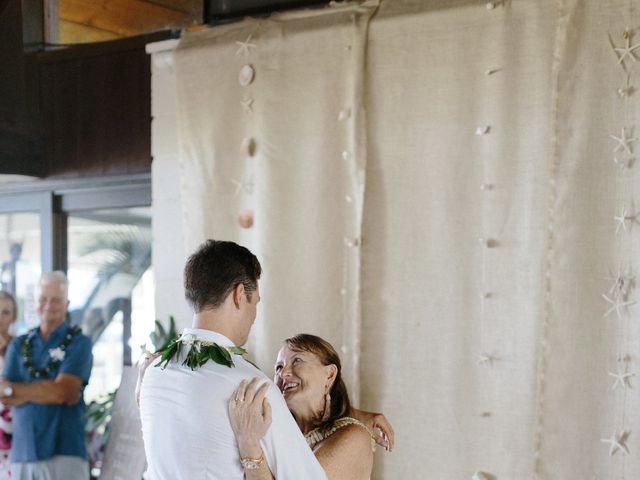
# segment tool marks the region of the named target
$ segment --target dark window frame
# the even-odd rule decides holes
[[[67,248],[68,238],[67,221],[69,216],[77,212],[99,209],[140,207],[150,207],[152,199],[150,174],[139,174],[93,178],[83,178],[59,180],[39,180],[21,183],[0,185],[0,214],[30,212],[39,214],[41,235],[41,267],[43,272],[57,270],[67,271]],[[131,348],[128,343],[131,336],[131,311],[125,312],[123,338],[123,365],[131,365]]]
[[[67,217],[74,212],[91,209],[151,206],[151,174],[139,174],[103,177],[50,180],[41,180],[0,186],[0,213],[34,212],[40,214],[41,244],[41,261],[42,271],[67,270]]]

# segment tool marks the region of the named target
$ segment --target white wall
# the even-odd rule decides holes
[[[184,299],[182,283],[182,268],[187,256],[184,246],[182,222],[182,207],[180,189],[179,176],[176,98],[172,53],[177,41],[169,40],[148,45],[146,51],[152,55],[152,81],[151,85],[152,97],[152,169],[153,261],[156,291],[155,296],[156,317],[166,324],[170,315],[174,315],[179,329],[191,324],[191,312]]]

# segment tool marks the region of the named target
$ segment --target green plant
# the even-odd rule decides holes
[[[86,418],[85,431],[87,451],[91,469],[100,468],[103,460],[109,435],[109,428],[112,416],[113,407],[117,389],[89,403],[85,412]]]
[[[150,338],[156,353],[167,348],[171,342],[177,338],[177,334],[174,316],[170,316],[168,329],[165,329],[159,320],[155,320],[155,330],[150,334]]]

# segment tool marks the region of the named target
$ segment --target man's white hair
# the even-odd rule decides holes
[[[66,275],[63,271],[53,271],[49,272],[46,272],[41,275],[37,291],[39,291],[41,285],[46,284],[58,284],[63,288],[65,298],[68,298],[68,291],[69,283],[68,279]]]

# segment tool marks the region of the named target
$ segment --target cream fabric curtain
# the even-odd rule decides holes
[[[542,288],[548,191],[551,73],[550,69],[554,32],[554,8],[549,2],[514,2],[511,7],[487,10],[484,3],[470,2],[451,8],[444,2],[404,13],[399,3],[382,6],[370,29],[368,92],[369,150],[363,231],[362,348],[362,394],[366,406],[392,412],[398,433],[399,455],[379,456],[379,478],[470,479],[477,470],[500,479],[525,479],[531,476],[536,402],[536,368],[544,292]],[[416,468],[424,469],[424,477],[415,476]]]
[[[640,73],[635,57],[640,51],[624,53],[623,47],[637,45],[639,40],[640,2],[585,2],[567,1],[558,5],[557,33],[554,48],[554,100],[550,196],[552,210],[548,216],[550,240],[545,258],[548,277],[547,313],[542,317],[540,359],[542,367],[538,401],[542,406],[538,421],[541,471],[548,477],[565,478],[587,477],[632,479],[640,477],[640,409],[638,380],[624,375],[639,375],[639,305],[624,305],[638,298],[637,284],[628,277],[638,271],[640,255],[637,203],[640,192],[638,168],[633,159],[640,145],[634,140],[618,142],[612,137],[637,137],[638,96],[632,92],[639,85]],[[602,441],[614,435],[626,437],[626,441],[609,457],[610,445]]]
[[[205,238],[232,239],[252,248],[263,262],[262,303],[250,343],[255,359],[268,371],[282,339],[298,332],[313,332],[331,341],[341,354],[350,391],[358,405],[387,413],[397,432],[397,451],[376,454],[375,479],[590,479],[640,479],[640,415],[638,397],[638,305],[633,272],[638,269],[640,227],[635,209],[640,185],[634,158],[638,98],[640,49],[625,51],[640,42],[640,2],[636,1],[514,0],[499,2],[398,0],[347,4],[238,23],[184,35],[175,53],[185,242],[190,252]]]
[[[354,7],[339,7],[306,14],[247,21],[182,38],[175,57],[178,92],[186,250],[191,251],[205,238],[231,239],[246,245],[260,257],[264,270],[261,286],[264,300],[251,347],[261,365],[271,368],[281,340],[300,332],[312,332],[330,340],[343,354],[346,378],[357,401],[358,388],[360,239],[366,155],[363,103],[364,56],[369,17],[375,10],[375,3]],[[253,214],[253,227],[241,229],[237,216]],[[240,84],[241,73],[254,77],[248,85]]]

